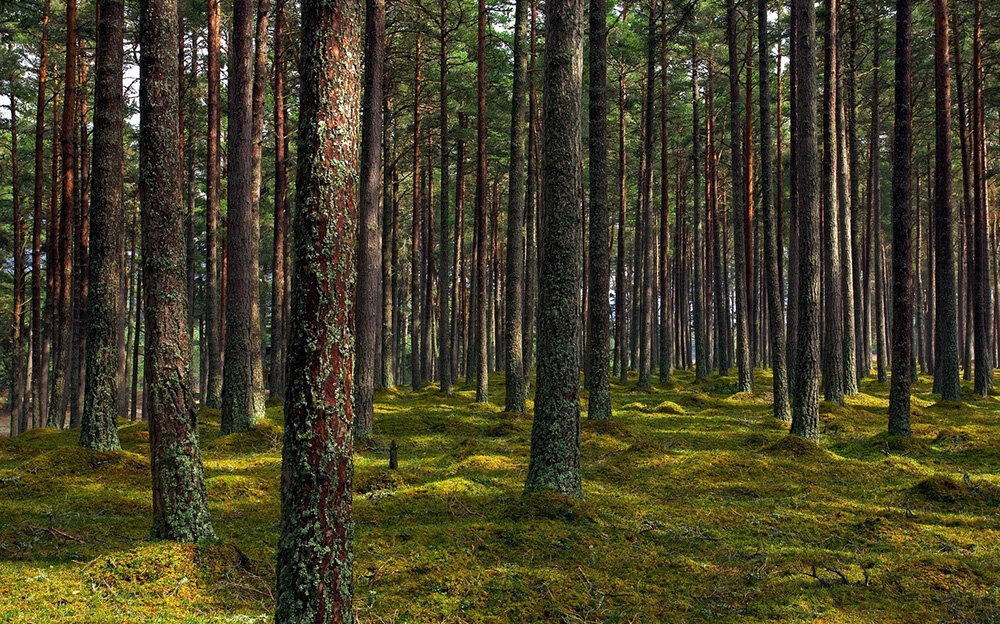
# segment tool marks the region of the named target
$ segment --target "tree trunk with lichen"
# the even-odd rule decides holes
[[[352,600],[353,523],[351,518],[353,455],[352,373],[354,352],[353,305],[356,266],[354,233],[357,216],[361,82],[363,3],[359,0],[303,0],[302,20],[311,27],[303,30],[301,53],[302,84],[298,146],[297,202],[293,231],[295,253],[288,369],[299,373],[290,377],[286,394],[285,425],[282,470],[282,519],[278,546],[276,624],[349,624],[355,621]]]
[[[124,328],[126,320],[123,293],[125,288],[124,259],[126,222],[124,209],[122,169],[124,157],[123,142],[123,42],[124,4],[122,0],[101,0],[99,4],[98,41],[96,60],[95,114],[93,140],[93,201],[90,214],[90,274],[86,352],[86,386],[80,445],[101,451],[120,448],[116,421],[121,415],[125,354]]]
[[[581,121],[583,42],[583,0],[550,0],[546,5],[546,25],[544,126],[547,134],[543,149],[542,220],[540,248],[538,375],[529,467],[525,491],[551,490],[570,496],[581,497],[579,370],[577,351],[580,301],[581,213],[579,208],[582,198],[581,161]]]
[[[176,159],[179,147],[177,116],[177,0],[142,0],[140,7],[139,39],[140,47],[140,195],[142,199],[142,261],[146,332],[144,414],[149,421],[153,488],[153,538],[195,542],[215,536],[210,522],[199,448],[194,400],[187,380],[192,347],[188,339],[186,299],[186,247],[181,206],[180,173]]]

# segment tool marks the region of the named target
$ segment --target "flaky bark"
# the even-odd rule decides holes
[[[302,4],[302,22],[311,26],[302,30],[300,118],[298,142],[297,201],[293,231],[295,253],[288,369],[297,373],[290,376],[286,394],[285,427],[282,469],[282,521],[278,547],[276,624],[349,624],[355,621],[352,600],[352,542],[351,495],[353,441],[352,380],[354,350],[353,303],[356,266],[354,233],[357,215],[362,47],[361,43],[363,3],[359,0],[305,0]]]

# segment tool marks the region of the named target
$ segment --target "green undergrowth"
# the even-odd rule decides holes
[[[417,393],[399,387],[376,394],[375,437],[357,444],[355,463],[355,592],[359,623],[644,622],[977,623],[1000,622],[1000,402],[964,395],[961,402],[940,403],[924,377],[915,386],[912,438],[887,436],[887,386],[869,382],[843,405],[822,404],[819,442],[792,437],[770,413],[770,377],[760,372],[754,393],[735,393],[736,378],[716,376],[697,382],[688,371],[678,371],[670,385],[637,390],[634,381],[612,384],[613,420],[589,421],[584,411],[581,434],[584,498],[579,500],[547,493],[523,494],[531,432],[531,400],[527,415],[503,413],[503,377],[492,377],[489,403],[473,404],[475,392],[461,384],[446,398],[433,385]],[[77,448],[78,431],[36,430],[0,445],[0,622],[64,623],[269,623],[274,601],[274,562],[278,528],[283,420],[280,405],[271,402],[263,419],[247,432],[221,437],[218,411],[202,409],[199,421],[206,484],[217,540],[192,546],[150,541],[149,430],[143,423],[121,423],[122,451],[99,453]],[[388,470],[388,448],[398,444],[399,470]]]

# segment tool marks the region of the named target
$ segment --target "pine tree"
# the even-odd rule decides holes
[[[123,91],[123,49],[124,3],[120,0],[100,0],[98,29],[93,156],[93,202],[91,206],[89,306],[86,351],[86,388],[80,444],[100,451],[120,448],[116,424],[123,404],[120,396],[125,369],[124,312],[125,269],[123,262],[125,246],[125,218],[122,171],[124,158],[123,137],[124,102]]]
[[[892,189],[892,352],[892,370],[889,398],[889,434],[910,436],[910,391],[912,380],[911,358],[912,352],[913,286],[912,215],[910,180],[911,173],[912,127],[911,89],[912,85],[912,25],[911,0],[896,0],[895,102]]]
[[[549,0],[546,4],[546,19],[544,125],[547,137],[543,147],[542,220],[540,247],[538,375],[529,467],[525,488],[526,492],[550,490],[571,496],[581,497],[579,371],[577,352],[579,325],[577,319],[580,303],[581,213],[579,209],[582,199],[581,156],[582,78],[584,18],[582,0]]]
[[[359,0],[303,0],[302,21],[310,26],[302,34],[300,116],[298,143],[297,200],[293,231],[295,253],[288,369],[299,373],[290,376],[286,398],[281,527],[278,549],[275,623],[347,624],[354,621],[352,598],[353,524],[351,519],[353,455],[352,373],[354,364],[353,305],[356,265],[354,232],[357,216],[361,82],[363,3]]]
[[[195,542],[215,536],[209,518],[197,431],[197,419],[187,373],[191,352],[187,329],[186,290],[186,252],[181,205],[180,172],[176,158],[180,145],[178,131],[177,37],[176,0],[141,0],[139,33],[140,53],[140,161],[139,178],[142,207],[143,286],[147,308],[145,312],[145,384],[143,416],[149,421],[153,491],[153,538]]]
[[[382,251],[380,209],[383,125],[385,40],[385,0],[366,0],[365,23],[365,58],[364,91],[362,112],[361,161],[361,186],[358,247],[358,278],[356,294],[356,347],[354,400],[355,418],[354,435],[359,440],[372,436],[374,405],[375,373],[381,293]]]

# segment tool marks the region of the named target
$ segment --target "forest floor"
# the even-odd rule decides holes
[[[734,379],[715,377],[697,385],[689,373],[678,372],[673,385],[644,392],[622,384],[613,386],[614,421],[582,423],[584,501],[522,494],[530,440],[530,419],[502,414],[502,377],[493,377],[490,404],[474,405],[471,390],[443,397],[432,387],[423,392],[381,391],[376,406],[377,439],[357,450],[355,479],[355,591],[359,622],[663,622],[983,623],[1000,621],[1000,400],[966,397],[958,404],[937,404],[924,377],[915,386],[913,439],[886,437],[887,385],[870,382],[843,407],[824,404],[820,445],[785,436],[786,426],[771,417],[767,373],[757,375],[758,396],[732,394]],[[274,600],[273,572],[279,515],[281,408],[275,406],[252,432],[220,437],[217,411],[201,410],[200,429],[210,506],[218,541],[195,546],[148,541],[151,508],[147,426],[122,423],[123,453],[94,453],[76,447],[78,431],[35,430],[0,445],[0,622],[47,623],[269,622]],[[387,471],[388,441],[399,442],[399,472]]]

